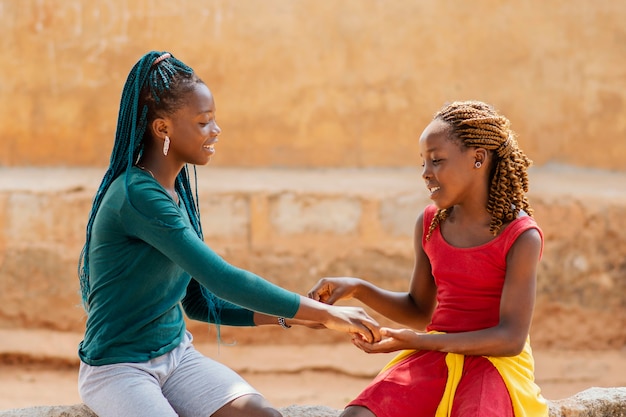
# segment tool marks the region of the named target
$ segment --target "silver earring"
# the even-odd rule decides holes
[[[167,156],[169,149],[170,144],[170,140],[168,136],[165,136],[163,147],[163,152],[164,156]]]
[[[477,169],[481,168],[482,164],[480,161],[476,161],[474,165],[476,169]]]

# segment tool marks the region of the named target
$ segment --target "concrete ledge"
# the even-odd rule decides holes
[[[590,388],[566,399],[550,402],[550,417],[626,417],[626,387],[618,388]],[[0,411],[0,417],[97,417],[89,408],[82,404],[63,406],[46,406]],[[338,417],[341,411],[323,406],[296,405],[283,408],[279,408],[284,417]]]
[[[626,387],[606,388],[598,388],[594,387],[578,393],[571,397],[566,399],[550,402],[550,417],[626,417]]]

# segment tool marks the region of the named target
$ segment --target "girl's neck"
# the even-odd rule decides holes
[[[491,221],[491,216],[487,210],[486,206],[482,205],[470,206],[472,205],[454,205],[449,212],[448,217],[451,221],[460,224],[474,225],[484,224],[489,225]]]
[[[149,160],[145,160],[142,158],[136,163],[137,167],[148,173],[170,194],[174,201],[178,204],[179,200],[175,188],[175,182],[180,170],[176,171],[167,168],[167,166],[163,164],[151,164]]]
[[[442,235],[447,242],[453,246],[463,248],[476,247],[491,241],[494,237],[490,230],[491,217],[484,207],[482,210],[472,210],[462,206],[453,206],[446,219],[441,226],[441,231]]]

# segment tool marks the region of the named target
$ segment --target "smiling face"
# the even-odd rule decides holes
[[[475,168],[475,162],[481,159],[481,155],[476,153],[476,148],[466,148],[450,137],[450,126],[439,120],[434,120],[426,127],[419,140],[420,155],[423,161],[423,167],[422,176],[430,193],[430,197],[439,209],[445,209],[457,204],[461,204],[474,196],[479,189],[476,187],[484,187],[483,181],[476,181],[476,175],[479,170]]]
[[[187,95],[185,105],[168,117],[169,121],[168,134],[171,141],[168,156],[180,160],[180,162],[198,165],[207,165],[215,151],[214,146],[218,141],[218,135],[222,132],[216,122],[216,110],[213,97],[207,86],[199,81]]]

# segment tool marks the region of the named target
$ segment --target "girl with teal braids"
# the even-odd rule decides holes
[[[260,394],[233,371],[196,351],[183,316],[220,325],[249,326],[272,324],[288,327],[293,324],[334,329],[371,342],[380,341],[378,324],[360,308],[327,305],[288,291],[250,272],[230,265],[204,243],[197,202],[197,191],[190,186],[188,165],[206,165],[213,155],[221,131],[216,122],[215,102],[209,89],[193,70],[170,54],[153,51],[143,56],[131,70],[122,93],[115,140],[109,167],[95,196],[86,231],[86,242],[80,259],[79,272],[83,302],[87,313],[86,331],[80,346],[79,392],[85,404],[101,417],[208,417],[271,417],[281,415]]]

